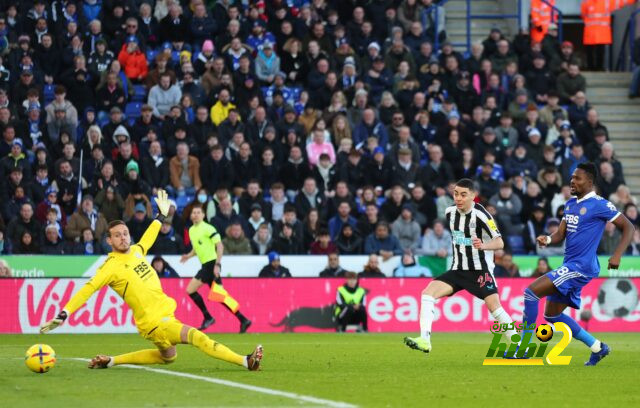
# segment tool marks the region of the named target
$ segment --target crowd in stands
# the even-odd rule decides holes
[[[562,254],[563,247],[536,248],[535,237],[558,228],[572,172],[582,161],[595,161],[599,170],[597,189],[637,225],[640,219],[635,198],[629,193],[607,129],[587,99],[588,88],[572,43],[558,41],[557,27],[551,27],[541,43],[533,43],[525,31],[510,39],[495,28],[465,55],[446,41],[443,9],[431,0],[374,0],[362,3],[331,0],[183,1],[166,0],[0,1],[0,155],[1,201],[0,244],[2,254],[101,254],[110,251],[104,237],[109,221],[124,219],[135,242],[153,219],[155,191],[166,188],[173,200],[171,216],[166,219],[151,254],[181,254],[188,250],[189,211],[197,202],[205,207],[207,220],[222,234],[226,254],[378,254],[382,260],[409,253],[446,257],[451,252],[448,225],[443,222],[445,207],[452,205],[452,182],[463,177],[475,179],[481,201],[497,221],[511,253]],[[611,251],[615,228],[603,240],[601,252]],[[441,50],[434,50],[435,35],[443,39]]]

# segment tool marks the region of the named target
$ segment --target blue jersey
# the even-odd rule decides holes
[[[614,205],[607,200],[595,194],[595,192],[590,192],[581,199],[572,198],[566,202],[563,219],[566,223],[566,245],[564,263],[573,267],[583,275],[591,278],[599,276],[600,267],[596,252],[602,236],[606,223],[614,220],[621,214]]]

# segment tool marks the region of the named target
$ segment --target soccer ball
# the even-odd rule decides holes
[[[43,373],[47,372],[54,367],[56,360],[56,355],[54,350],[49,345],[43,344],[35,344],[28,349],[25,354],[25,365],[32,371],[38,373]]]
[[[536,332],[536,337],[542,342],[547,342],[552,339],[553,334],[553,330],[551,326],[547,324],[541,324],[537,327]]]
[[[638,290],[632,281],[628,279],[607,279],[600,287],[597,300],[601,311],[605,314],[612,317],[624,317],[631,313],[638,305]]]

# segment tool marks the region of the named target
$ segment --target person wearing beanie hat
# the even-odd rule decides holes
[[[199,288],[205,284],[210,285],[209,300],[219,303],[232,313],[238,320],[240,324],[240,333],[245,333],[252,323],[240,311],[240,304],[223,288],[221,273],[221,262],[224,251],[224,247],[221,236],[215,227],[205,221],[205,210],[201,203],[196,203],[191,209],[189,216],[193,224],[188,231],[188,236],[193,247],[189,253],[182,255],[180,262],[184,263],[193,256],[197,256],[202,266],[198,273],[190,281],[186,289],[187,293],[203,315],[203,320],[199,330],[204,330],[216,321],[209,312],[202,297],[198,292]]]
[[[281,265],[280,261],[280,257],[279,253],[275,251],[272,251],[267,254],[269,263],[260,270],[259,277],[262,278],[289,278],[292,276],[288,268]]]

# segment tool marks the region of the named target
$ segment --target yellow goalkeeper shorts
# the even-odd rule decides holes
[[[184,324],[172,316],[173,317],[165,317],[161,319],[157,326],[143,335],[144,338],[153,342],[159,350],[164,350],[181,343],[181,332]]]

